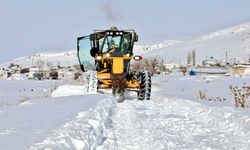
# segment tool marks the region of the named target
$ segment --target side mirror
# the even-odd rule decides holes
[[[95,34],[90,34],[90,39],[91,41],[95,40]]]
[[[135,56],[133,57],[135,61],[139,61],[142,60],[142,56]]]
[[[139,38],[137,34],[135,34],[135,43],[136,41],[137,43]]]
[[[94,47],[90,50],[90,55],[93,57],[95,57],[98,52],[98,48]]]

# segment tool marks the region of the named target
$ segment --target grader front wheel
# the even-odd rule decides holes
[[[140,90],[138,91],[137,96],[138,100],[150,100],[151,92],[151,74],[147,71],[143,71],[139,73],[140,86]]]

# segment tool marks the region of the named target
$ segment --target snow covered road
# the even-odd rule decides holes
[[[167,84],[167,88],[160,86],[153,86],[151,101],[138,101],[135,95],[126,95],[126,100],[122,103],[116,103],[107,90],[104,92],[108,94],[88,94],[83,86],[69,84],[60,86],[47,99],[32,99],[20,105],[15,105],[11,107],[4,106],[0,110],[0,149],[27,149],[36,150],[40,149],[95,150],[123,150],[188,149],[192,150],[209,149],[250,149],[250,118],[247,109],[235,109],[230,102],[226,103],[212,102],[209,104],[194,99],[196,90],[184,92],[180,89],[181,94],[176,91],[176,97],[170,97],[166,91],[172,88],[172,92],[180,87],[170,86],[177,83],[168,81],[162,84]],[[185,97],[185,94],[189,94],[187,99],[179,98],[178,95]],[[200,79],[198,83],[203,83]]]
[[[109,137],[100,149],[119,149],[126,150],[128,149],[135,150],[174,149],[228,149],[250,149],[250,121],[249,117],[239,115],[233,108],[227,107],[213,107],[178,98],[154,96],[152,101],[147,101],[127,100],[122,103],[117,104],[117,108],[116,113],[113,118],[113,129],[110,133]]]

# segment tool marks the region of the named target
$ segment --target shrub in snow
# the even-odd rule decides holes
[[[185,75],[187,71],[187,67],[183,66],[180,66],[180,70],[183,74],[184,75]]]
[[[24,103],[32,99],[30,98],[32,97],[25,96],[21,96],[21,97],[19,101],[18,103],[17,101],[17,105],[23,104]]]
[[[206,93],[208,91],[204,90],[205,91],[200,90],[198,92],[198,98],[202,100],[206,100],[206,96],[207,98]]]
[[[198,93],[198,97],[200,100],[213,101],[225,101],[226,99],[227,98],[215,97],[208,97],[207,94],[207,90],[205,89],[206,90],[201,91],[203,90],[199,90]]]
[[[210,79],[206,78],[207,77],[202,78],[204,79],[206,83],[210,83]]]
[[[234,86],[230,85],[229,89],[230,89],[234,96],[235,104],[236,108],[237,107],[247,108],[249,105],[248,106],[249,101],[248,103],[248,98],[250,95],[250,86],[247,86],[245,82],[242,87]]]

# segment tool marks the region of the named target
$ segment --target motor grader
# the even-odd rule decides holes
[[[140,100],[150,100],[151,90],[151,76],[149,72],[144,70],[142,71],[130,71],[130,62],[133,58],[135,61],[139,61],[143,58],[140,56],[133,56],[133,50],[134,42],[138,42],[138,36],[134,30],[119,30],[115,27],[111,27],[111,29],[107,30],[95,30],[93,34],[77,38],[77,52],[82,72],[86,72],[87,88],[89,92],[93,91],[95,92],[99,89],[112,89],[113,96],[119,96],[124,98],[124,94],[125,90],[133,91],[137,92],[137,98]]]

